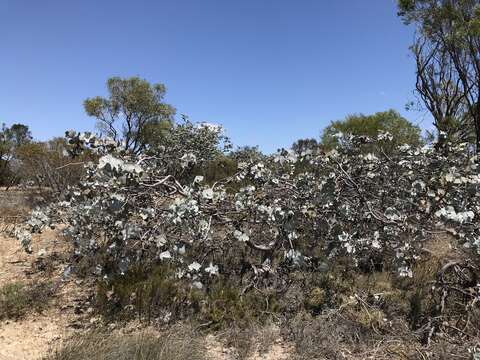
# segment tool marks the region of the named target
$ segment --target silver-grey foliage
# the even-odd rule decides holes
[[[67,231],[75,245],[77,254],[83,257],[104,248],[109,258],[109,271],[103,268],[104,264],[96,264],[97,273],[108,276],[113,272],[124,273],[133,264],[146,261],[168,261],[178,267],[178,275],[198,280],[239,270],[225,267],[225,253],[249,251],[259,255],[249,264],[255,276],[262,272],[276,272],[280,266],[309,266],[313,263],[308,251],[313,247],[321,247],[323,260],[343,256],[350,257],[352,264],[358,265],[376,258],[390,265],[394,264],[401,275],[409,276],[423,242],[435,232],[446,231],[458,237],[465,247],[477,248],[480,244],[479,220],[480,212],[480,177],[476,160],[461,145],[445,156],[428,147],[420,148],[400,147],[395,154],[382,156],[355,152],[355,138],[345,137],[343,141],[350,144],[345,152],[315,153],[310,152],[297,156],[289,152],[279,153],[265,162],[240,163],[237,175],[212,184],[206,184],[201,176],[186,180],[178,173],[193,165],[201,156],[188,147],[182,155],[180,142],[176,144],[175,157],[168,150],[152,155],[141,154],[136,156],[119,150],[111,141],[98,139],[92,136],[70,132],[68,136],[78,152],[87,147],[99,154],[99,162],[87,164],[87,174],[78,187],[69,191],[68,200],[56,205],[55,210],[68,224]],[[209,147],[215,147],[216,138],[208,132],[216,129],[192,126],[188,128],[192,136],[199,136],[196,142],[210,141]],[[44,213],[36,211],[27,225],[36,232],[46,221]],[[28,246],[26,238],[20,230],[19,235]],[[382,142],[389,136],[381,133]]]

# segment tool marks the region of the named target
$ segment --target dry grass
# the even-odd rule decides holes
[[[0,188],[0,233],[12,234],[16,227],[26,219],[31,210],[45,202],[47,191],[42,189],[34,189],[22,190],[14,188],[7,190]]]
[[[42,204],[51,199],[51,193],[49,189],[43,188],[28,188],[24,189],[16,188],[11,188],[8,190],[0,187],[0,218],[5,217],[16,217],[25,215],[34,208]]]
[[[158,333],[151,331],[147,331],[137,334],[122,334],[118,333],[114,334],[103,332],[93,332],[82,335],[77,335],[69,340],[59,349],[53,351],[43,360],[201,360],[205,359],[205,354],[206,350],[200,338],[193,332],[191,328],[184,326],[178,326],[162,333]]]
[[[0,288],[0,319],[17,319],[21,318],[30,312],[40,312],[47,308],[50,299],[53,295],[55,291],[54,286],[50,283],[40,283],[32,285],[27,285],[21,282],[12,282],[14,283],[9,283]]]
[[[217,338],[221,343],[223,348],[227,349],[232,358],[236,360],[267,359],[272,359],[271,356],[273,346],[281,340],[280,328],[272,322],[273,323],[269,323],[261,325],[252,323],[248,326],[243,327],[233,326],[217,333]]]
[[[3,190],[0,190],[0,217],[5,218],[11,218],[24,215],[27,213],[30,208],[28,200],[29,198],[28,194],[23,191],[11,190],[7,191]]]
[[[480,342],[480,338],[467,338],[462,342],[450,341],[445,338],[437,338],[428,345],[421,342],[419,337],[409,329],[408,324],[400,319],[389,321],[382,327],[364,321],[363,316],[373,316],[362,312],[340,311],[331,311],[315,317],[308,314],[299,314],[289,322],[284,330],[284,336],[293,341],[295,349],[294,353],[290,358],[294,360],[332,360],[336,359],[349,360],[360,360],[369,359],[373,360],[412,359],[433,359],[437,360],[458,359],[472,359],[472,349],[478,349]]]
[[[251,357],[255,353],[255,349],[257,338],[257,329],[249,328],[245,327],[241,328],[233,326],[220,334],[219,338],[223,340],[223,345],[227,348],[233,350],[231,351],[234,355],[236,360],[245,360]]]

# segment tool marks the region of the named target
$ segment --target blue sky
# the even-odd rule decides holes
[[[405,27],[397,17],[395,0],[96,0],[0,0],[0,122],[29,124],[36,139],[42,139],[61,134],[67,129],[93,130],[95,121],[84,114],[82,103],[86,97],[106,94],[105,81],[110,76],[140,76],[152,82],[163,82],[168,90],[166,100],[195,121],[205,121],[222,124],[236,145],[258,145],[267,152],[288,146],[299,137],[319,137],[322,128],[332,120],[340,119],[351,113],[371,113],[395,107],[412,122],[427,126],[429,122],[424,113],[404,112],[405,103],[413,99],[414,64],[408,50],[413,38],[412,29]]]

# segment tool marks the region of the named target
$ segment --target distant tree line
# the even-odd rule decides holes
[[[194,124],[184,115],[179,123],[174,121],[175,109],[164,102],[165,88],[164,84],[151,84],[147,81],[136,77],[123,79],[115,77],[107,81],[108,96],[85,99],[84,107],[87,114],[95,119],[98,132],[109,139],[123,151],[136,155],[141,153],[171,156],[180,148],[194,149],[199,161],[184,176],[202,175],[207,182],[213,182],[236,172],[240,163],[252,159],[265,160],[268,156],[260,151],[258,147],[242,147],[233,149],[229,140],[217,125],[203,123]],[[3,126],[0,136],[1,144],[0,185],[5,186],[21,183],[47,187],[59,193],[73,183],[81,176],[85,163],[94,159],[93,153],[87,156],[84,152],[81,158],[74,154],[64,138],[54,138],[48,141],[34,141],[27,125],[15,124],[10,127]],[[379,132],[388,131],[394,136],[395,141],[389,143],[389,147],[403,143],[417,145],[422,141],[419,128],[411,124],[396,111],[390,110],[372,115],[352,115],[343,120],[332,122],[324,131],[321,139],[300,139],[291,146],[294,153],[301,154],[307,151],[329,151],[342,145],[337,135],[341,133],[355,135],[376,136]],[[361,150],[367,152],[370,148],[366,145]],[[217,127],[219,131],[209,131]]]

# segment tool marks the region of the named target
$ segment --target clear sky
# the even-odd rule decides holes
[[[396,17],[396,0],[77,0],[0,0],[0,122],[21,122],[30,126],[35,137],[41,139],[63,134],[66,129],[94,130],[94,120],[84,114],[82,103],[89,96],[106,95],[105,80],[112,76],[140,76],[151,82],[163,82],[167,87],[167,102],[175,106],[180,114],[188,114],[193,121],[205,121],[222,124],[236,145],[259,145],[264,151],[273,151],[303,137],[319,137],[322,128],[332,120],[340,119],[351,113],[371,113],[395,107],[412,122],[428,126],[423,114],[404,111],[405,104],[413,98],[414,64],[408,50],[414,34]]]

